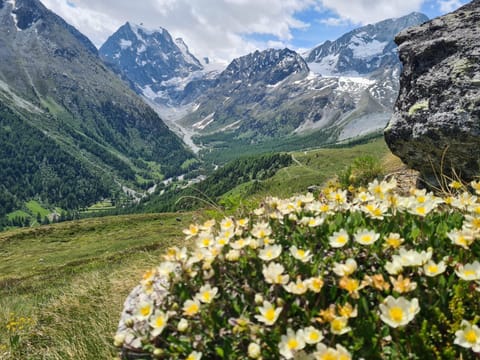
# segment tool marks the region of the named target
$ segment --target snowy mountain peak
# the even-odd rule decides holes
[[[202,70],[203,66],[197,58],[190,53],[186,44],[182,41],[174,40],[168,31],[162,28],[149,29],[141,25],[137,25],[127,22],[108,38],[99,51],[101,58],[130,82],[133,88],[142,93],[146,89],[160,89],[163,83],[172,79],[179,79],[189,77],[192,72]]]
[[[404,29],[427,21],[428,17],[420,13],[411,13],[411,14],[398,18],[384,20],[374,24],[370,24],[356,29],[346,34],[334,41],[328,41],[313,49],[306,55],[306,59],[312,69],[316,72],[326,75],[332,75],[341,73],[358,74],[368,74],[382,68],[401,66],[397,54],[397,48],[393,40],[396,34]]]

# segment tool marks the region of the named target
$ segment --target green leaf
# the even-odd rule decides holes
[[[222,348],[218,347],[216,347],[215,350],[218,356],[222,358],[225,358],[224,350]]]

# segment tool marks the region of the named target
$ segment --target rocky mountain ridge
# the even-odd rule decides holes
[[[428,21],[428,17],[423,14],[415,12],[399,18],[388,19],[361,27],[347,33],[334,41],[327,41],[305,54],[305,58],[309,65],[314,71],[323,75],[329,75],[348,74],[357,76],[367,74],[387,68],[400,68],[401,66],[397,51],[397,47],[394,41],[395,35],[407,28]]]
[[[270,49],[249,54],[233,60],[223,71],[205,76],[205,71],[196,71],[185,77],[176,77],[163,82],[162,86],[143,88],[139,92],[149,100],[165,118],[169,118],[172,126],[180,127],[184,133],[196,133],[203,145],[210,140],[216,142],[214,133],[229,141],[260,142],[275,138],[296,136],[321,131],[319,143],[333,142],[367,134],[382,129],[390,117],[395,99],[398,93],[398,78],[401,67],[393,40],[395,34],[406,27],[426,21],[426,17],[418,12],[396,19],[390,19],[354,30],[334,41],[329,41],[311,51],[303,57],[290,49]],[[125,67],[121,72],[126,76],[133,71]]]

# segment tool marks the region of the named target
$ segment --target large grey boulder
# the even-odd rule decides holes
[[[428,182],[435,183],[439,174],[450,176],[457,174],[467,181],[480,174],[480,0],[474,0],[456,11],[402,32],[394,40],[399,46],[399,53],[403,66],[400,82],[400,91],[395,107],[395,112],[384,132],[386,141],[392,152],[398,156],[409,166],[420,171],[424,179]]]

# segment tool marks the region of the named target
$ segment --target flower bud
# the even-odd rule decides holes
[[[188,321],[186,319],[182,318],[179,322],[177,326],[178,331],[182,332],[186,331],[189,325]]]
[[[155,348],[153,352],[153,356],[157,358],[159,358],[164,354],[164,350],[159,348]]]
[[[256,295],[255,293],[255,300],[254,300],[257,305],[259,305],[263,304],[264,299],[262,295],[257,293]]]
[[[117,347],[122,347],[125,340],[125,333],[117,333],[114,337],[114,346]]]
[[[259,345],[256,343],[253,342],[249,344],[248,349],[248,355],[250,358],[257,359],[259,358],[261,353],[261,349]]]

